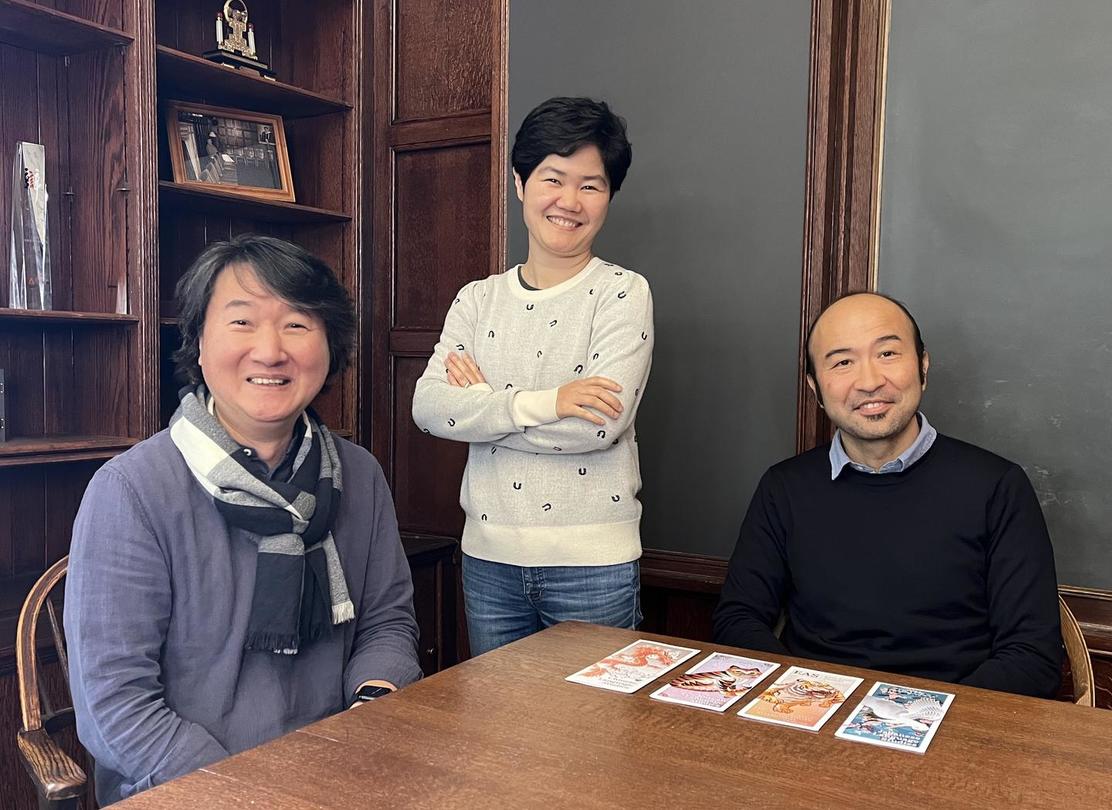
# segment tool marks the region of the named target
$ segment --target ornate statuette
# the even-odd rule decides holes
[[[48,197],[45,182],[45,150],[42,144],[20,142],[17,146],[13,169],[13,185],[11,223],[9,308],[48,310],[52,308],[49,244],[47,230],[47,207]]]
[[[223,7],[223,11],[216,16],[216,40],[217,48],[204,54],[206,59],[267,78],[274,79],[274,74],[267,64],[258,59],[256,50],[254,26],[248,22],[248,10],[243,0],[227,0]]]

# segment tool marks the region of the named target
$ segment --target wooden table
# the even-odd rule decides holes
[[[440,673],[394,695],[327,719],[138,796],[120,805],[127,810],[177,807],[286,809],[389,807],[870,807],[932,808],[1107,807],[1112,803],[1112,712],[796,659],[781,660],[864,677],[865,681],[817,734],[737,718],[744,699],[723,715],[651,700],[647,695],[668,676],[630,696],[566,682],[564,677],[642,636],[709,650],[739,651],[721,646],[569,622]],[[957,697],[925,756],[834,739],[833,732],[876,679],[955,692]],[[672,674],[701,660],[700,654]]]

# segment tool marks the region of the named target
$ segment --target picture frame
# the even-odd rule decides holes
[[[187,187],[219,191],[259,200],[292,202],[296,201],[282,116],[179,101],[167,101],[164,113],[174,183]]]

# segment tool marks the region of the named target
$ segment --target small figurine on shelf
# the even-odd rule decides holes
[[[17,144],[13,170],[13,187],[11,217],[9,308],[48,310],[52,308],[50,258],[47,211],[48,199],[44,175],[45,165],[45,148],[40,144],[21,142]]]
[[[255,42],[254,26],[248,22],[248,13],[246,5],[242,0],[228,0],[216,17],[216,38],[217,48],[204,54],[206,59],[269,79],[274,79],[274,73],[267,64],[258,59]]]

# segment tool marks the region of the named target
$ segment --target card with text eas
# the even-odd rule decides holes
[[[793,727],[815,732],[834,714],[847,698],[862,682],[861,678],[830,673],[793,666],[786,671],[758,697],[745,706],[738,714],[743,718]]]

